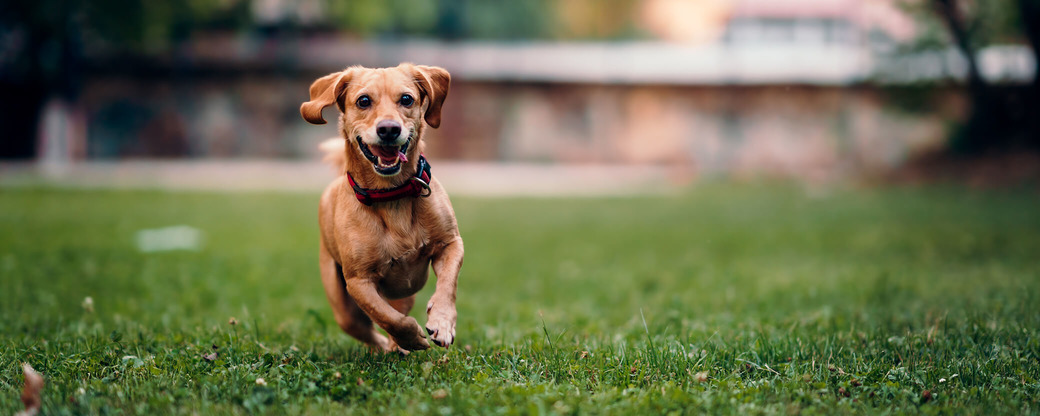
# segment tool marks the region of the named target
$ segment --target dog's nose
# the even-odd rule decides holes
[[[401,132],[401,126],[398,122],[390,120],[383,120],[378,123],[376,127],[378,137],[383,141],[389,142],[397,140]]]

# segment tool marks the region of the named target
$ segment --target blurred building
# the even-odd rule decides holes
[[[453,87],[445,107],[443,126],[428,138],[430,152],[440,159],[574,163],[672,164],[690,166],[706,175],[774,174],[812,179],[894,167],[914,152],[941,144],[948,121],[963,112],[963,97],[954,89],[938,88],[913,99],[917,110],[907,110],[902,102],[914,90],[905,83],[958,75],[956,54],[891,58],[892,46],[913,36],[913,24],[888,0],[648,0],[641,3],[639,25],[661,40],[606,42],[500,42],[494,41],[364,40],[323,30],[247,37],[229,33],[209,33],[181,46],[173,59],[123,65],[116,57],[97,56],[77,107],[56,107],[54,127],[44,130],[46,152],[86,159],[157,157],[314,158],[318,141],[337,134],[334,126],[310,126],[297,114],[312,79],[349,65],[390,66],[407,61],[446,67],[453,75]],[[1005,47],[989,60],[993,77],[1010,80],[1030,78],[1033,66],[1028,50]],[[288,9],[278,0],[255,0],[256,19],[277,21],[289,12],[303,22],[323,13],[315,1]]]
[[[707,43],[723,40],[732,43],[810,43],[855,44],[870,40],[877,43],[909,40],[915,33],[913,20],[899,9],[896,0],[648,0],[643,3],[642,25],[659,38],[670,42]]]

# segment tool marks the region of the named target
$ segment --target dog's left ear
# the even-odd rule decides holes
[[[448,93],[450,81],[450,74],[444,69],[439,67],[419,65],[413,66],[414,78],[428,105],[424,115],[424,118],[429,125],[434,128],[439,127],[441,120],[441,112],[442,106]]]
[[[323,109],[331,105],[336,102],[341,112],[345,110],[342,101],[342,96],[353,74],[352,68],[343,71],[330,74],[316,80],[310,87],[310,101],[305,102],[301,105],[300,112],[303,118],[309,123],[318,125],[326,123],[321,114]]]

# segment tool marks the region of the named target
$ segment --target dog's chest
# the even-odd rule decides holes
[[[429,245],[421,235],[417,238],[404,242],[398,239],[384,241],[383,256],[375,267],[376,273],[379,277],[379,286],[385,295],[392,298],[408,296],[420,290],[426,283],[431,256]]]
[[[428,263],[430,254],[428,244],[424,235],[416,235],[408,239],[384,237],[380,242],[379,253],[379,260],[381,264],[378,268],[384,274],[420,263]]]
[[[408,296],[420,290],[426,284],[426,280],[430,274],[430,255],[426,254],[424,246],[400,253],[383,261],[376,269],[376,273],[379,277],[379,286],[384,295],[391,298]]]
[[[339,241],[344,244],[334,245],[340,254],[339,262],[344,268],[345,275],[359,276],[375,280],[384,296],[391,298],[406,297],[419,291],[426,283],[431,260],[444,247],[441,242],[443,232],[439,232],[438,221],[429,221],[430,215],[422,210],[412,210],[410,206],[398,205],[384,211],[372,213],[365,211],[344,211],[352,214],[339,217],[338,229],[349,230]]]

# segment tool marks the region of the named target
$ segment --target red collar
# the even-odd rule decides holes
[[[431,191],[429,183],[432,177],[430,166],[422,154],[417,161],[419,165],[416,174],[403,184],[394,188],[382,189],[368,189],[360,187],[355,181],[349,173],[347,173],[348,181],[354,192],[357,199],[364,205],[371,205],[376,202],[385,202],[392,201],[408,197],[426,197],[430,195]]]

